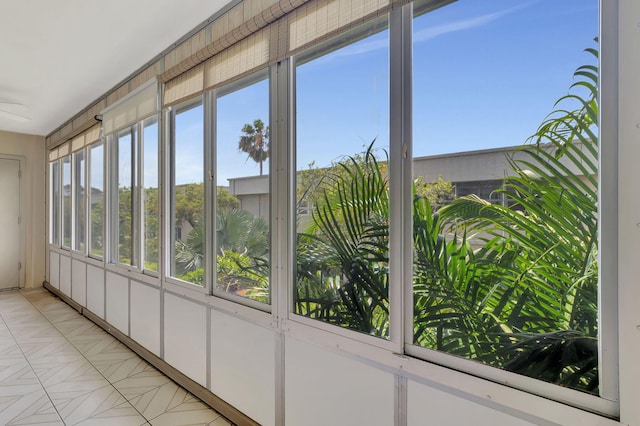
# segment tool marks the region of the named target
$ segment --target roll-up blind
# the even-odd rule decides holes
[[[252,18],[229,31],[200,50],[169,69],[157,78],[164,84],[163,106],[173,105],[213,87],[232,81],[271,63],[281,60],[317,42],[345,31],[388,12],[394,3],[393,0],[280,0]],[[399,4],[409,0],[395,0]]]
[[[54,149],[49,152],[49,159],[50,161],[54,161],[67,155],[71,152],[71,141],[68,141]]]
[[[71,143],[71,147],[72,152],[75,151],[82,149],[85,145],[85,134],[83,133],[74,138]]]
[[[255,70],[268,64],[269,58],[270,28],[268,27],[257,32],[216,55],[205,63],[205,88],[208,89],[232,79],[241,77],[247,73]]]
[[[287,17],[289,22],[289,51],[293,52],[313,42],[349,29],[371,19],[377,15],[386,13],[391,6],[391,0],[316,0],[309,2],[295,10]]]
[[[241,24],[225,33],[224,36],[217,38],[205,47],[164,72],[157,79],[162,83],[166,83],[229,48],[235,44],[275,22],[309,0],[280,0]]]
[[[204,64],[202,64],[165,83],[164,90],[163,103],[165,106],[177,103],[185,99],[201,92],[204,90]]]
[[[100,125],[96,125],[85,131],[85,145],[87,146],[96,142],[99,141],[100,137]]]
[[[58,149],[56,148],[49,151],[49,161],[52,162],[58,159],[59,158]]]
[[[96,124],[82,133],[78,135],[71,140],[49,151],[49,161],[54,161],[68,154],[79,150],[98,141],[100,138],[100,125]]]
[[[119,101],[102,111],[104,133],[109,134],[115,131],[122,129],[131,125],[158,112],[158,106],[157,83],[154,79],[134,91]]]

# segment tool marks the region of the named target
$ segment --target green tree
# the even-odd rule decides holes
[[[325,183],[313,206],[312,222],[306,231],[298,235],[297,252],[297,280],[295,300],[297,313],[378,336],[388,336],[388,187],[387,178],[374,155],[373,143],[363,155],[349,157],[326,170]]]
[[[242,129],[243,134],[240,138],[238,145],[239,150],[248,154],[248,157],[259,164],[260,171],[260,175],[263,176],[263,162],[267,160],[270,156],[269,145],[269,127],[264,124],[261,119],[255,119],[252,126],[252,124],[245,124]]]
[[[176,226],[180,227],[183,222],[188,222],[194,229],[198,218],[204,215],[204,183],[192,183],[190,184],[178,185],[175,189],[175,214]]]
[[[133,253],[133,239],[132,209],[133,203],[131,187],[120,187],[118,190],[118,244],[118,262],[125,264],[134,264]]]
[[[90,234],[91,236],[91,253],[102,256],[104,248],[103,228],[104,224],[104,196],[101,190],[96,188],[92,188],[91,200],[92,204],[90,210],[91,218],[90,222],[91,230]],[[94,204],[94,193],[99,194],[98,202],[97,200]]]
[[[159,218],[159,211],[158,188],[149,187],[143,189],[144,201],[144,268],[150,270],[157,271],[158,265]]]
[[[240,207],[240,203],[238,199],[229,192],[229,190],[223,187],[217,187],[217,197],[216,201],[217,209],[228,208],[236,208],[236,209]]]
[[[445,181],[442,177],[438,177],[438,180],[431,182],[425,182],[423,176],[418,176],[414,182],[415,188],[414,190],[416,195],[426,198],[429,200],[432,209],[437,210],[453,201],[455,194],[454,185],[450,182]]]

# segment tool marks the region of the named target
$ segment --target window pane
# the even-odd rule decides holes
[[[143,161],[143,177],[144,235],[144,269],[154,271],[158,271],[158,231],[159,227],[158,168],[158,122],[156,117],[152,117],[144,122],[143,137],[143,150],[144,154]]]
[[[323,51],[312,52],[297,58],[296,75],[296,92],[297,248],[297,270],[295,300],[295,313],[344,327],[381,337],[388,337],[389,306],[388,291],[388,211],[387,153],[389,142],[389,37],[385,21],[332,41]]]
[[[57,161],[50,164],[50,239],[50,243],[54,245],[59,245],[60,241],[60,231],[59,227],[60,211],[60,195],[59,186],[60,182],[59,171],[59,162]]]
[[[135,192],[136,184],[135,180],[136,172],[136,158],[135,147],[136,133],[135,128],[131,128],[117,134],[118,164],[118,235],[117,262],[128,265],[136,265],[135,252],[135,239],[134,235],[135,227]]]
[[[90,196],[90,219],[91,223],[89,231],[90,233],[90,254],[95,256],[102,257],[104,253],[104,179],[104,150],[102,142],[91,146],[90,151],[90,174],[89,178]]]
[[[84,149],[73,154],[75,179],[74,185],[75,199],[75,244],[74,249],[80,252],[85,252],[86,205],[85,192],[86,183],[85,168],[85,154]]]
[[[270,299],[269,280],[269,153],[269,87],[267,78],[217,99],[216,176],[217,184],[216,221],[216,289],[268,303]]]
[[[204,216],[204,135],[203,108],[202,103],[175,110],[173,117],[172,171],[173,175],[172,196],[172,218],[174,225],[172,232],[171,246],[173,250],[171,269],[171,276],[197,285],[204,286],[205,231]]]
[[[597,65],[597,60],[583,50],[594,46],[593,39],[598,33],[597,0],[538,1],[462,0],[414,18],[413,48],[414,152],[415,199],[414,204],[414,338],[415,344],[587,392],[598,393],[597,286],[597,130],[584,109],[567,121],[578,131],[572,134],[562,123],[555,134],[542,129],[534,139],[529,140],[553,109],[580,110],[583,104],[569,98],[554,106],[576,80],[592,82],[573,73],[581,64]],[[582,87],[570,91],[590,101],[591,94]]]
[[[63,235],[62,246],[66,248],[71,248],[72,236],[72,179],[71,160],[70,156],[67,156],[62,159],[62,197]]]

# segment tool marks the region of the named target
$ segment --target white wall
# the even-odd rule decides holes
[[[83,261],[73,259],[72,262],[72,280],[71,293],[72,299],[83,306],[87,306],[87,266]]]
[[[24,193],[26,197],[24,217],[26,233],[25,280],[25,287],[29,288],[42,286],[45,276],[46,234],[46,208],[45,204],[46,198],[45,178],[46,174],[45,151],[45,139],[41,136],[29,135],[0,131],[0,155],[4,154],[25,157],[26,161],[23,176]]]
[[[106,320],[124,334],[129,335],[129,279],[121,275],[110,272],[107,272],[106,281]]]
[[[165,294],[164,317],[164,359],[184,374],[203,386],[207,385],[207,361],[206,357],[207,351],[207,313],[204,306],[171,294]]]
[[[180,371],[253,419],[266,426],[284,425],[398,425],[402,426],[471,424],[516,426],[538,424],[615,425],[612,420],[538,396],[412,358],[397,356],[385,349],[379,348],[291,320],[278,322],[264,321],[269,315],[238,305],[189,291],[176,292],[174,285],[169,289],[149,283],[150,279],[136,273],[116,273],[98,266],[95,260],[80,261],[51,251],[51,259],[59,258],[61,283],[64,291],[72,291],[74,299]],[[86,297],[78,296],[78,289],[86,288]]]
[[[131,299],[130,320],[130,337],[138,342],[157,356],[160,356],[160,327],[161,323],[160,308],[160,293],[159,289],[141,283],[137,281],[131,281]]]
[[[321,426],[330,425],[349,425],[388,426],[394,424],[395,412],[395,392],[394,375],[379,369],[327,351],[304,342],[290,338],[286,340],[285,367],[286,424],[293,425]]]
[[[60,285],[59,283],[60,275],[60,254],[54,251],[50,251],[49,254],[48,282],[54,287],[59,289]]]
[[[99,316],[100,318],[105,319],[105,277],[105,273],[102,268],[91,265],[87,265],[87,302],[86,307],[95,314]]]
[[[224,313],[213,311],[211,321],[211,391],[265,426],[275,426],[275,357],[276,351],[274,330],[253,324]]]

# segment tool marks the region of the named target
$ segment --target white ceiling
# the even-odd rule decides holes
[[[0,0],[0,101],[25,105],[13,108],[14,113],[30,117],[29,121],[16,121],[0,113],[0,130],[39,135],[47,135],[176,41],[223,8],[230,0],[35,0]]]

